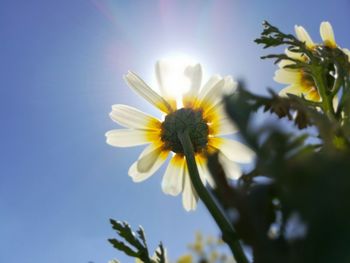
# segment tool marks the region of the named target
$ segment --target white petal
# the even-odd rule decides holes
[[[299,78],[298,72],[294,71],[292,71],[284,69],[280,69],[276,70],[274,78],[275,81],[282,84],[291,84],[297,82]]]
[[[197,65],[185,67],[187,68],[185,70],[184,72],[186,77],[188,77],[190,81],[190,89],[188,95],[196,97],[198,94],[199,90],[201,86],[202,76],[202,69],[200,64],[195,64]]]
[[[207,158],[202,156],[203,155],[196,155],[195,158],[196,161],[199,174],[201,180],[203,185],[206,185],[207,177],[209,173],[209,171],[207,167]]]
[[[225,81],[226,80],[222,79],[214,85],[207,93],[199,102],[199,107],[204,107],[207,112],[211,109],[207,107],[210,105],[211,107],[215,106],[216,103],[222,100],[224,92],[223,94],[223,92]]]
[[[186,211],[196,210],[198,200],[198,196],[193,187],[186,167],[184,175],[184,187],[182,197],[183,206]]]
[[[294,63],[292,61],[288,60],[281,60],[278,64],[279,68],[281,68],[281,69],[285,67],[286,66],[292,65]]]
[[[320,31],[321,37],[324,42],[325,45],[332,48],[336,48],[337,46],[334,35],[333,29],[330,23],[328,22],[322,22],[320,26]]]
[[[206,179],[211,188],[216,188],[216,185],[214,180],[211,174],[209,173],[208,172]]]
[[[301,87],[299,86],[293,85],[293,84],[283,89],[279,92],[279,96],[284,97],[288,97],[288,94],[292,94],[297,96],[301,96],[303,93],[303,91]]]
[[[255,153],[249,148],[245,145],[237,141],[232,140],[224,138],[219,138],[213,137],[215,138],[210,138],[209,143],[210,145],[219,150],[230,160],[235,162],[242,163],[248,163],[252,162],[255,156]]]
[[[164,151],[162,151],[161,147],[157,147],[153,144],[152,144],[148,146],[147,146],[141,154],[138,160],[134,163],[132,165],[129,169],[128,175],[129,174],[130,178],[131,176],[134,182],[141,182],[145,180],[155,173],[161,166],[165,161],[168,155],[168,152]]]
[[[240,168],[236,163],[229,160],[225,155],[220,152],[219,151],[218,159],[219,157],[219,161],[222,166],[227,178],[234,179],[238,179],[242,174],[242,172]]]
[[[210,127],[212,131],[212,135],[216,136],[225,135],[236,133],[238,129],[231,119],[229,117],[226,112],[224,103],[220,102],[210,109],[211,110],[206,109],[203,115],[203,116],[209,123]]]
[[[167,63],[166,63],[163,61],[157,61],[155,67],[156,76],[160,91],[160,92],[163,97],[169,97],[168,91],[165,84],[165,77],[167,70]]]
[[[169,113],[173,111],[173,110],[171,106],[168,102],[157,93],[153,90],[139,77],[134,73],[132,72],[128,72],[128,73],[124,78],[130,88],[136,92],[139,95],[155,106],[162,111],[166,113]]]
[[[119,105],[113,105],[112,107],[112,111],[110,114],[111,119],[121,125],[128,128],[135,129],[139,129],[158,130],[160,126],[160,122],[155,118],[150,115],[146,114],[135,108],[125,105],[117,104]]]
[[[312,49],[315,45],[313,41],[306,30],[301,26],[297,26],[296,24],[295,28],[295,32],[297,36],[297,37],[301,42],[305,42],[306,46],[311,49],[311,47]]]
[[[169,81],[169,78],[166,76],[169,76],[169,71],[171,70],[169,67],[169,63],[163,60],[157,61],[157,62],[155,66],[155,71],[158,84],[160,92],[160,95],[166,100],[173,110],[176,110],[176,99],[174,99],[174,96],[170,94],[170,91],[169,82],[167,84],[167,80]]]
[[[225,95],[229,95],[233,93],[237,89],[238,83],[231,77],[233,76],[226,76],[224,79],[225,83],[223,88],[223,92]]]
[[[138,130],[120,129],[116,129],[118,130],[112,130],[108,131],[105,135],[107,144],[117,147],[129,147],[141,145],[146,144],[151,142],[150,138],[149,137],[150,132],[148,131]]]
[[[221,80],[222,80],[222,77],[219,75],[214,75],[206,82],[200,91],[199,95],[198,96],[199,99],[203,99],[210,90]]]
[[[185,164],[185,160],[182,156],[175,155],[171,160],[169,164],[163,177],[161,186],[164,193],[175,196],[182,192],[183,188],[183,181]]]
[[[228,117],[224,118],[222,118],[219,120],[218,129],[216,136],[219,136],[233,134],[239,131],[238,130],[238,129],[231,119]]]
[[[336,113],[339,105],[339,99],[337,93],[334,97],[332,103],[333,101],[333,108]]]
[[[213,188],[215,187],[215,183],[209,171],[207,164],[207,159],[202,157],[197,157],[196,160],[199,173],[201,180],[204,185],[208,182],[211,187]]]
[[[301,57],[300,53],[292,52],[286,48],[285,50],[285,54],[289,57],[293,59],[301,60],[300,59],[300,55]],[[294,62],[290,60],[286,59],[282,60],[278,63],[278,65],[280,68],[284,68],[285,66],[294,64]]]
[[[306,60],[306,56],[304,55],[302,54],[304,53],[293,52],[287,49],[285,49],[285,52],[288,57],[301,61],[305,61]]]

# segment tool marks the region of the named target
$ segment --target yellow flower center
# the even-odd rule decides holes
[[[178,138],[178,133],[188,131],[195,152],[198,153],[202,151],[206,148],[208,141],[209,129],[207,123],[203,118],[202,110],[196,110],[189,108],[183,108],[178,110],[167,115],[161,126],[161,139],[164,144],[164,148],[172,151],[175,153],[183,154],[184,152],[183,148],[179,139]]]

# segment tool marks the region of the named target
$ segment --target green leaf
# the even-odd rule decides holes
[[[256,43],[264,45],[264,48],[274,47],[279,46],[283,44],[293,44],[293,43],[297,46],[303,46],[303,43],[301,42],[292,35],[290,34],[285,34],[281,32],[278,28],[273,26],[266,21],[264,21],[263,24],[264,29],[262,33],[261,32],[261,37],[255,40]]]
[[[164,248],[162,244],[163,243],[160,243],[155,253],[156,255],[156,262],[159,263],[166,263],[166,257]]]
[[[142,227],[143,226],[139,226],[139,230],[138,228],[137,233],[142,242],[144,247],[147,248],[147,245],[145,236],[144,231]]]
[[[137,248],[140,249],[144,248],[143,247],[142,243],[137,239],[135,235],[131,229],[129,224],[125,222],[121,222],[111,219],[110,221],[112,225],[112,228],[116,230],[118,234],[119,235],[132,245]]]
[[[138,253],[134,251],[128,246],[124,243],[116,239],[108,239],[108,240],[113,246],[115,248],[123,252],[129,256],[134,257],[138,257]]]
[[[133,232],[130,226],[127,222],[122,222],[111,219],[110,220],[113,229],[117,231],[117,233],[125,242],[115,239],[108,239],[109,242],[118,250],[123,252],[129,256],[136,258],[138,258],[145,263],[155,263],[154,259],[150,258],[145,235],[143,228],[140,225],[137,231],[136,230],[137,235]],[[159,263],[165,263],[164,249],[161,243],[159,247],[160,252],[156,251],[157,258]]]

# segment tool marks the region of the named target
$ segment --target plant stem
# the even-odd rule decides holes
[[[328,117],[331,121],[335,119],[335,114],[333,106],[333,98],[332,94],[328,90],[323,77],[322,69],[317,69],[316,71],[315,69],[313,76],[314,76],[314,80],[317,87],[317,89],[321,97],[322,101],[322,108],[324,112]]]
[[[203,184],[200,178],[196,162],[192,143],[189,135],[187,130],[181,131],[183,132],[178,132],[178,137],[182,145],[186,159],[187,164],[192,184],[196,191],[198,195],[205,205],[221,230],[223,239],[229,246],[233,255],[238,263],[247,263],[249,262],[242,248],[237,235],[233,227],[227,219],[219,208],[210,194],[206,188]]]

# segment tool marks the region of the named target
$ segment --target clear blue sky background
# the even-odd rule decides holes
[[[209,234],[217,234],[217,229],[201,204],[195,213],[186,213],[182,208],[181,199],[165,196],[160,189],[161,172],[142,184],[134,184],[127,175],[128,167],[137,157],[142,148],[116,149],[105,144],[104,132],[117,126],[108,117],[111,105],[117,103],[129,104],[159,116],[158,112],[128,89],[121,76],[131,68],[147,80],[152,80],[153,66],[155,60],[173,53],[183,53],[195,57],[208,67],[207,73],[229,74],[246,79],[251,89],[262,93],[267,86],[282,87],[273,83],[272,78],[275,67],[269,62],[258,60],[265,52],[252,42],[261,32],[261,21],[266,19],[288,32],[293,32],[294,24],[304,25],[312,35],[319,42],[319,23],[324,20],[329,20],[335,28],[337,41],[341,46],[350,47],[350,0],[324,1],[186,1],[173,1],[163,0],[151,1],[63,0],[59,1],[45,0],[0,0],[0,191],[0,262],[13,263],[72,263],[92,261],[102,263],[116,257],[127,263],[132,261],[112,249],[106,239],[115,236],[108,223],[109,218],[129,221],[134,227],[141,223],[146,230],[151,249],[161,240],[167,246],[171,259],[186,251],[185,244],[192,240],[195,230],[200,229]]]

